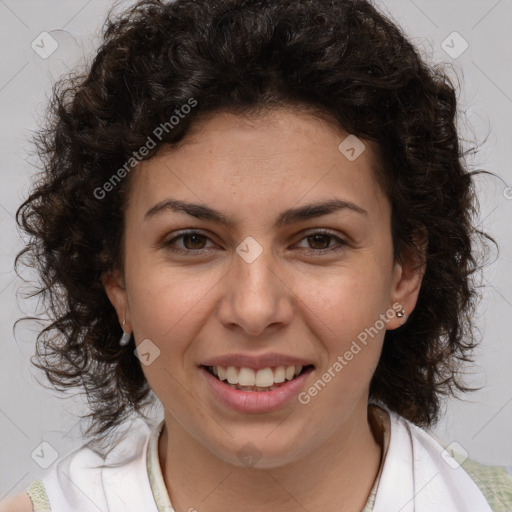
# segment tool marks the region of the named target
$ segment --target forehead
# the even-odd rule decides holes
[[[140,164],[134,173],[132,188],[132,205],[149,208],[169,195],[216,206],[223,210],[261,207],[266,210],[283,205],[291,206],[324,198],[338,197],[356,204],[362,203],[379,209],[387,201],[375,178],[376,158],[371,144],[351,136],[333,123],[305,113],[282,109],[268,112],[253,118],[229,113],[221,113],[198,122],[192,131],[177,148],[165,148],[155,157]]]

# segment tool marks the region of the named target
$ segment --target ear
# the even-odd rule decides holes
[[[118,270],[113,270],[102,275],[102,282],[107,295],[111,303],[116,310],[119,322],[125,332],[131,332],[132,330],[127,297],[124,280],[122,273]],[[123,327],[123,321],[127,322]]]
[[[417,251],[411,248],[405,250],[401,257],[400,261],[396,261],[394,265],[392,291],[390,308],[395,312],[395,315],[387,323],[386,329],[390,330],[398,328],[406,322],[416,305],[422,281],[426,268],[426,258],[428,241],[427,234],[423,233],[415,239]],[[396,315],[402,309],[406,312],[402,318]]]

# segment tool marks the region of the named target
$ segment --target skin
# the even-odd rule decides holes
[[[257,354],[272,352],[303,357],[316,366],[304,389],[310,387],[345,352],[364,329],[371,326],[397,301],[409,315],[415,307],[422,277],[415,260],[405,257],[401,265],[393,260],[390,204],[374,177],[375,160],[370,142],[356,161],[349,161],[337,148],[348,134],[323,119],[281,108],[252,119],[224,112],[204,121],[179,149],[168,150],[140,164],[131,176],[129,199],[125,214],[124,269],[104,276],[104,287],[126,332],[133,332],[137,344],[148,338],[160,349],[160,356],[143,369],[152,389],[165,408],[165,427],[159,442],[160,464],[175,511],[221,512],[226,510],[335,511],[358,511],[364,506],[380,466],[381,449],[368,424],[367,407],[370,380],[379,360],[385,329],[381,330],[306,406],[295,400],[271,413],[240,413],[221,405],[200,376],[198,366],[210,357],[238,352]],[[347,209],[277,228],[273,222],[283,210],[333,198],[348,200],[366,211],[366,215]],[[231,227],[168,210],[145,219],[145,212],[169,197],[206,205],[221,211],[234,222]],[[238,245],[250,235],[264,250],[256,260],[249,264],[235,252]],[[246,467],[236,454],[250,441],[261,458],[254,467]],[[195,228],[207,237],[177,239],[172,246],[184,252],[174,254],[166,244],[185,230]],[[327,230],[347,243],[340,246],[337,238],[306,239],[319,230]],[[386,329],[398,328],[403,320],[394,316],[387,322]],[[333,246],[342,247],[339,252],[327,250]]]
[[[27,493],[22,493],[5,499],[0,502],[0,512],[32,512],[33,508],[32,503]]]

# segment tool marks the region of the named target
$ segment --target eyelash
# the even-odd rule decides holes
[[[335,246],[324,249],[305,249],[308,254],[321,255],[333,252],[342,252],[349,243],[335,235],[327,231],[323,231],[319,230],[309,234],[302,238],[299,242],[306,239],[314,236],[321,235],[334,239],[339,243]],[[187,236],[196,235],[211,240],[208,236],[196,230],[192,230],[184,232],[168,241],[164,242],[163,244],[165,248],[172,252],[179,253],[194,253],[201,254],[209,249],[199,249],[195,250],[191,249],[178,249],[172,246],[174,242]]]

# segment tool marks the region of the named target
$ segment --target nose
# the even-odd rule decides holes
[[[245,246],[241,243],[233,259],[233,267],[224,280],[224,292],[218,312],[221,321],[227,329],[237,329],[248,335],[262,337],[279,328],[288,325],[291,321],[294,309],[294,296],[290,277],[274,257],[270,249],[265,249],[259,244],[259,250],[254,243]],[[244,253],[244,248],[250,249]]]

